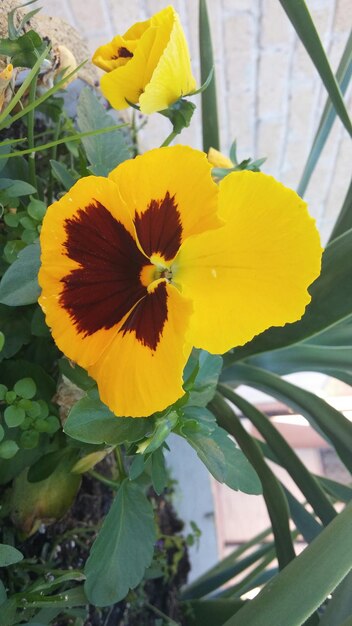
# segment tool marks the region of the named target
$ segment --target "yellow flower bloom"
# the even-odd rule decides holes
[[[182,96],[190,93],[196,89],[196,83],[192,74],[187,43],[178,16],[173,7],[169,6],[153,16],[147,21],[136,23],[122,36],[118,35],[109,43],[98,48],[93,56],[93,63],[107,72],[101,79],[101,88],[104,95],[115,109],[123,109],[129,106],[128,101],[139,105],[142,112],[148,114],[168,108],[172,104]]]
[[[165,408],[183,395],[182,373],[193,345],[217,354],[246,342],[270,326],[281,326],[301,317],[310,298],[307,288],[319,274],[321,259],[319,235],[303,201],[296,194],[265,174],[245,171],[231,173],[217,186],[211,179],[211,167],[204,153],[182,146],[156,149],[121,164],[106,178],[91,176],[78,181],[68,193],[48,209],[41,232],[42,263],[39,280],[42,290],[40,302],[58,347],[71,359],[82,365],[97,382],[101,398],[118,416],[145,416]]]
[[[230,158],[227,157],[219,151],[211,147],[210,146],[208,153],[208,159],[212,166],[218,168],[224,168],[231,169],[234,167],[234,163],[232,162]]]

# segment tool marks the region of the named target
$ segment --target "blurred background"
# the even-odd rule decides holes
[[[214,51],[222,151],[227,154],[233,140],[237,139],[239,161],[248,157],[268,157],[262,169],[289,186],[297,188],[327,96],[315,69],[292,27],[278,0],[208,0]],[[169,463],[172,475],[177,481],[175,499],[178,514],[189,524],[192,519],[201,529],[200,545],[191,549],[193,579],[234,548],[269,526],[269,520],[263,498],[234,492],[212,480],[192,449],[179,438],[173,436]],[[60,17],[76,28],[85,38],[91,52],[117,34],[123,34],[134,22],[146,19],[169,4],[166,0],[45,0],[43,9],[47,14]],[[351,141],[338,118],[305,194],[311,213],[316,218],[324,243],[328,237],[347,190],[351,170],[352,154]],[[349,479],[335,454],[311,428],[302,416],[290,413],[286,407],[258,392],[241,387],[241,391],[274,419],[275,423],[311,471],[340,480]],[[335,72],[346,44],[352,19],[352,0],[307,0],[307,4]],[[349,387],[325,376],[313,373],[292,375],[287,378],[323,397],[347,416],[352,416],[352,400]],[[198,0],[174,0],[173,4],[179,13],[190,47],[193,71],[199,83],[198,20]],[[162,116],[152,115],[141,137],[141,151],[160,145],[170,131],[169,124]],[[189,129],[184,131],[177,141],[202,148],[199,108]],[[301,498],[296,487],[283,470],[276,471],[295,496]],[[351,102],[351,89],[345,101]]]

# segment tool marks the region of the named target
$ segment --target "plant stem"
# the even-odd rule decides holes
[[[160,147],[164,147],[168,146],[179,133],[174,131],[172,131],[161,145]]]
[[[145,606],[148,608],[157,615],[167,621],[168,626],[179,626],[179,624],[173,620],[164,613],[159,609],[151,604],[147,602],[145,602]]]
[[[49,206],[52,203],[53,189],[53,175],[51,166],[50,165],[49,175],[49,179],[47,191],[47,202]],[[54,135],[53,140],[56,141],[58,140],[61,129],[61,122],[59,118]],[[56,160],[57,156],[57,144],[55,144],[52,148],[51,160]]]
[[[94,478],[112,489],[117,490],[119,487],[119,483],[115,481],[104,476],[98,472],[92,469],[87,472],[87,473]]]
[[[127,474],[124,465],[121,449],[119,446],[116,446],[114,452],[115,454],[116,464],[118,472],[118,480],[122,482],[123,479],[127,477]]]
[[[28,133],[28,144],[29,150],[34,149],[34,126],[35,110],[33,107],[28,113],[27,121]],[[31,185],[37,189],[36,178],[35,157],[35,153],[31,151],[28,158],[29,177],[29,181]],[[33,79],[30,85],[29,92],[29,103],[31,104],[35,101],[36,93],[37,86],[38,74],[36,74]],[[36,193],[33,195],[37,195],[37,191]]]

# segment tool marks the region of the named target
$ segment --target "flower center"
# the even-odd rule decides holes
[[[172,282],[173,274],[171,268],[165,267],[158,264],[150,264],[142,267],[140,274],[140,280],[141,284],[145,287],[149,287],[153,282],[161,279],[165,279],[168,283]]]

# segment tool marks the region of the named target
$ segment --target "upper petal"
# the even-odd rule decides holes
[[[220,215],[227,222],[223,228],[195,236],[185,241],[176,260],[175,280],[186,297],[192,298],[194,309],[188,338],[194,345],[216,353],[222,353],[236,345],[242,345],[270,326],[279,326],[298,320],[302,315],[311,298],[307,290],[320,272],[322,250],[315,222],[309,215],[306,204],[297,194],[265,174],[249,172],[233,172],[220,183]]]
[[[156,28],[160,28],[161,24],[161,19],[168,19],[171,29],[168,41],[159,59],[149,82],[146,84],[144,92],[139,99],[140,107],[142,112],[148,114],[168,108],[172,104],[182,96],[189,94],[196,89],[196,82],[191,69],[190,57],[187,42],[177,13],[172,7],[168,7],[165,11],[155,15],[151,21]]]
[[[139,278],[143,268],[148,262],[135,243],[133,225],[115,184],[107,179],[92,176],[81,179],[62,199],[50,206],[44,219],[41,234],[41,258],[42,264],[39,274],[39,281],[42,291],[39,301],[46,315],[46,319],[57,345],[69,357],[85,367],[95,362],[113,338],[127,313],[148,291]]]
[[[192,308],[191,303],[178,292],[176,288],[161,280],[155,282],[146,296],[127,317],[124,323],[107,349],[95,364],[89,368],[89,372],[97,381],[101,398],[116,415],[137,417],[146,416],[166,408],[183,395],[182,380],[183,370],[192,347],[186,342],[185,337]]]
[[[182,242],[191,235],[219,227],[222,223],[217,216],[218,206],[218,188],[211,178],[211,167],[204,153],[185,146],[178,146],[155,149],[121,164],[109,174],[109,178],[115,182],[130,212],[140,244],[147,256],[158,255],[167,262],[174,258]]]

